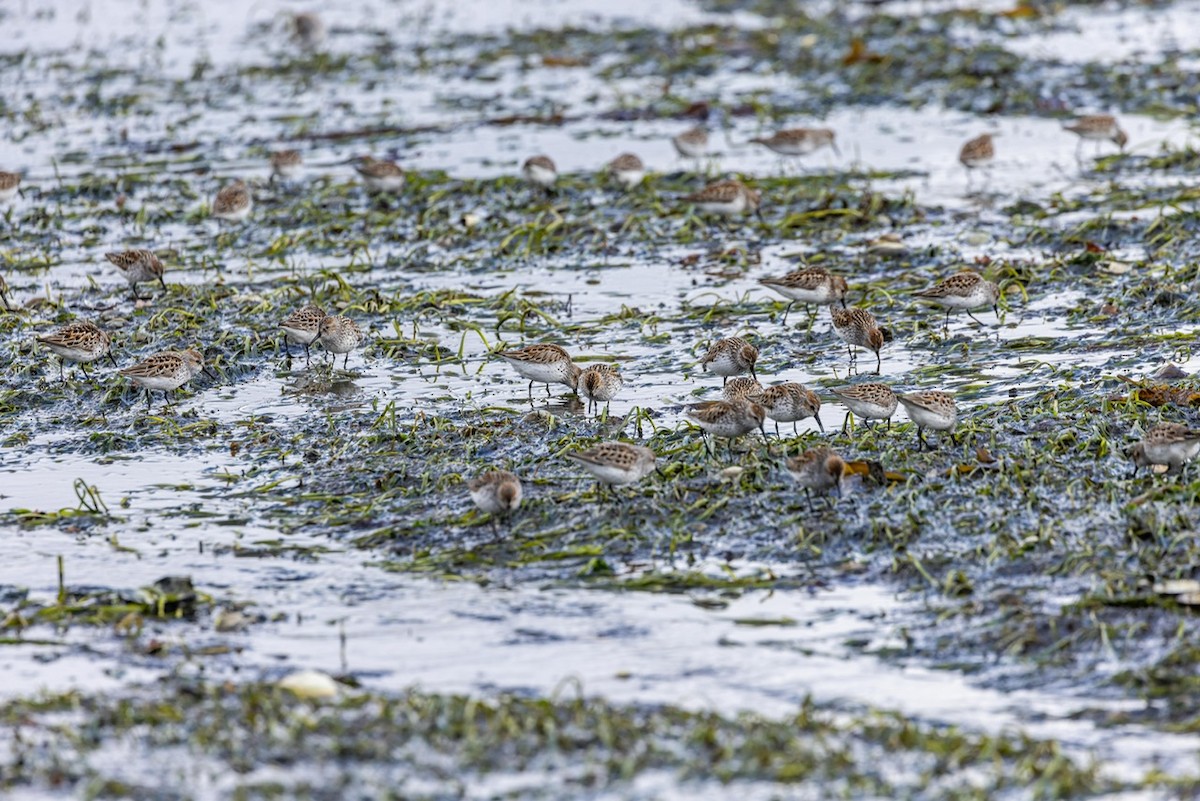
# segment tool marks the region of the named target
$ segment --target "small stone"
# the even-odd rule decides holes
[[[1158,594],[1163,595],[1178,595],[1195,594],[1200,593],[1200,581],[1189,579],[1180,579],[1176,580],[1169,580],[1157,583],[1153,585],[1153,591]]]
[[[298,697],[306,699],[331,698],[337,695],[338,687],[333,678],[327,674],[317,670],[301,670],[292,673],[277,682],[277,686],[292,693]]]
[[[736,481],[744,472],[744,468],[736,466],[731,466],[720,471],[720,477],[722,481]]]
[[[1179,379],[1188,377],[1188,373],[1184,371],[1176,365],[1172,363],[1167,363],[1154,372],[1150,378],[1161,380],[1168,380]]]

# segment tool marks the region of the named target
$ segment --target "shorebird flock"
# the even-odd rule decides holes
[[[793,381],[765,385],[756,369],[760,350],[744,336],[729,336],[712,342],[696,366],[722,379],[721,397],[687,406],[682,416],[703,435],[706,451],[715,458],[718,440],[733,441],[758,432],[767,441],[766,422],[772,421],[777,438],[789,422],[794,436],[800,436],[799,423],[811,420],[822,436],[826,430],[819,416],[823,401],[817,391]],[[891,331],[867,308],[847,305],[848,279],[820,267],[806,265],[785,275],[760,278],[759,284],[788,301],[780,318],[784,326],[797,303],[809,310],[809,333],[820,309],[828,307],[830,331],[845,346],[851,373],[857,368],[860,350],[874,355],[874,374],[880,375],[886,347],[894,342]],[[901,393],[880,381],[870,380],[832,388],[825,400],[844,406],[843,434],[853,418],[887,426],[900,406],[917,429],[916,447],[933,449],[928,432],[952,441],[959,416],[954,394],[931,387]],[[565,386],[586,403],[587,414],[601,414],[620,394],[626,382],[617,368],[606,363],[581,367],[561,344],[541,342],[495,352],[527,386],[528,401],[534,402],[534,384]],[[347,370],[351,353],[367,339],[356,321],[309,303],[278,323],[284,347],[303,346],[306,366],[311,364],[311,347],[318,344]],[[604,487],[632,485],[658,469],[655,452],[642,445],[612,440],[565,456]],[[964,312],[975,324],[984,325],[972,312],[990,309],[999,317],[1002,288],[976,271],[964,268],[914,295],[945,310],[945,328],[954,312]],[[207,369],[201,349],[189,347],[155,352],[115,372],[145,390],[148,409],[152,390],[170,394]],[[87,374],[87,365],[106,358],[117,368],[110,334],[92,321],[80,320],[35,337],[37,343],[59,358],[59,378],[66,382],[65,365],[76,364]],[[763,194],[737,177],[717,180],[676,200],[698,214],[729,221],[748,213],[762,217]],[[1151,429],[1127,454],[1135,468],[1160,464],[1176,472],[1200,450],[1200,432],[1170,422]],[[786,460],[786,470],[807,496],[840,494],[848,474],[847,459],[823,443]],[[470,498],[493,521],[516,512],[524,496],[520,478],[507,470],[486,470],[468,483]],[[147,302],[137,286],[156,283],[167,289],[163,263],[153,250],[143,248],[104,253],[104,257],[129,285],[135,303]],[[826,147],[837,153],[836,133],[829,128],[789,128],[749,140],[785,158],[802,158]],[[226,224],[248,224],[253,220],[254,191],[244,180],[235,180],[220,188],[207,207],[210,215]],[[406,170],[395,162],[362,155],[354,166],[367,193],[398,193],[405,188]],[[1078,136],[1077,158],[1085,141],[1125,146],[1129,139],[1112,115],[1088,115],[1063,128]],[[551,157],[542,153],[525,159],[520,174],[538,192],[552,193],[560,175]],[[647,167],[636,153],[622,153],[603,169],[625,190],[634,190],[647,176]],[[969,175],[992,164],[997,154],[992,134],[983,134],[963,144],[958,159]],[[700,125],[676,134],[671,141],[680,158],[700,160],[709,154],[709,130]],[[298,181],[305,162],[298,150],[280,150],[269,155],[272,180]],[[295,14],[291,33],[303,47],[314,47],[324,37],[324,26],[314,14]],[[0,170],[0,202],[11,203],[20,193],[21,176]],[[12,312],[11,293],[0,276],[0,304]]]

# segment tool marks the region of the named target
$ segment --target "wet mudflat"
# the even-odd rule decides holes
[[[315,798],[684,797],[948,797],[1176,797],[1197,787],[1196,485],[1191,475],[1130,477],[1124,450],[1157,421],[1195,421],[1195,165],[1191,134],[1200,5],[831,4],[804,12],[768,2],[613,6],[602,15],[552,3],[502,10],[490,4],[314,6],[329,30],[311,50],[287,35],[288,6],[29,3],[4,14],[0,169],[21,172],[23,191],[0,220],[0,267],[14,311],[0,313],[0,603],[4,789],[13,797]],[[902,410],[888,427],[842,426],[845,411],[828,390],[875,376],[851,372],[825,309],[811,320],[757,283],[803,264],[827,267],[893,332],[877,378],[899,389],[953,390],[961,413],[957,440],[923,452]],[[721,381],[697,365],[712,341],[738,333],[759,345],[761,379],[801,381],[821,394],[823,435],[812,420],[708,454],[686,405],[719,396]],[[57,362],[33,338],[80,317],[104,326],[122,368],[162,348],[200,347],[216,377],[198,376],[171,405],[145,399],[106,362],[59,382]],[[561,343],[583,364],[618,364],[627,385],[605,414],[593,416],[563,387],[533,390],[490,352],[535,342]],[[346,366],[283,351],[278,322],[309,301],[357,320],[368,336]],[[654,447],[663,473],[609,497],[562,455],[614,437]],[[821,442],[872,468],[839,501],[808,504],[782,467],[786,457]],[[1000,311],[945,317],[912,294],[968,265],[1001,285]],[[764,193],[763,215],[716,225],[677,202],[712,178],[734,174]],[[499,529],[471,506],[464,480],[494,466],[522,475],[527,499]],[[831,126],[841,149],[787,162],[748,141],[781,126]],[[148,246],[164,260],[166,285],[136,304],[104,252]],[[1083,146],[1060,129],[1073,110],[1119,112],[1131,146]],[[366,194],[350,160],[368,153],[408,169],[404,191],[387,198]],[[256,207],[245,224],[211,219],[212,195],[234,177],[250,182]],[[669,139],[707,114],[714,154],[697,162],[677,158]],[[962,142],[996,132],[996,164],[969,178],[955,159]],[[651,174],[626,192],[599,171],[623,151],[639,153]],[[551,196],[520,181],[520,162],[544,151],[562,173]],[[270,180],[269,153],[296,147],[305,163],[295,180]],[[286,690],[278,682],[299,670],[323,671],[337,683]]]

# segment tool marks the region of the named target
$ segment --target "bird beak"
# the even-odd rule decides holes
[[[655,468],[655,472],[661,477],[665,479],[667,476],[660,467],[656,465]]]
[[[765,219],[761,210],[761,207],[757,207],[755,210],[755,214],[760,222],[765,224]]]
[[[114,367],[117,367],[118,365],[110,350],[106,355]]]
[[[159,280],[161,285],[164,290],[167,290],[167,286],[163,277],[161,276],[160,275]]]
[[[211,370],[207,367],[202,368],[202,372],[210,378],[214,380],[218,380],[218,376]]]

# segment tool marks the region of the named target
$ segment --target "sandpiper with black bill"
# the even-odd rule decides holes
[[[137,291],[137,283],[158,280],[165,291],[164,267],[160,259],[151,251],[147,249],[132,249],[123,251],[106,253],[105,258],[116,267],[130,285],[135,300],[142,300]]]
[[[811,492],[824,495],[835,491],[840,498],[843,480],[847,471],[847,466],[844,460],[827,446],[820,446],[788,459],[786,468],[798,486],[804,490],[809,509],[813,510]]]
[[[884,384],[871,382],[834,388],[831,391],[848,410],[842,428],[842,433],[846,433],[848,424],[852,414],[866,420],[886,420],[890,431],[890,420],[898,405],[897,397],[891,388]]]
[[[953,433],[957,420],[957,410],[953,394],[941,391],[929,390],[896,395],[897,399],[904,407],[909,417],[917,428],[919,449],[935,449],[924,439],[923,432],[926,429],[948,433],[952,441],[957,444]]]
[[[948,326],[950,314],[955,310],[964,310],[971,319],[982,325],[984,324],[971,314],[971,309],[987,306],[991,306],[994,312],[999,315],[998,303],[1000,292],[998,284],[986,280],[979,274],[973,271],[967,270],[956,274],[926,289],[914,293],[915,297],[930,301],[946,308],[945,326]]]
[[[807,309],[810,304],[823,305],[841,304],[845,309],[845,296],[848,290],[847,282],[844,277],[831,275],[828,271],[820,267],[810,267],[790,272],[784,276],[759,279],[760,284],[778,293],[790,301],[784,311],[782,322],[786,326],[787,315],[796,303],[803,303]]]
[[[560,346],[550,343],[528,345],[522,348],[498,352],[495,354],[511,365],[518,374],[529,381],[529,398],[532,402],[532,388],[534,383],[545,383],[547,396],[550,396],[550,384],[564,384],[574,391],[578,392],[578,382],[581,370],[573,361],[568,352]]]
[[[91,321],[75,321],[53,332],[37,336],[36,340],[60,358],[60,380],[65,383],[64,365],[67,361],[78,363],[86,376],[87,372],[86,365],[101,358],[107,357],[116,368],[117,364],[111,353],[111,339],[109,334]]]

